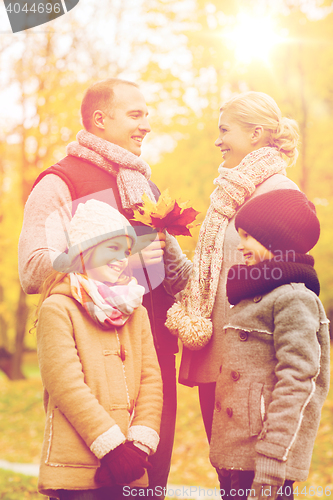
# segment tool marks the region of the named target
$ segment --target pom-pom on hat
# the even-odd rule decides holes
[[[237,230],[241,228],[273,253],[279,251],[285,252],[291,250],[297,253],[306,253],[313,248],[319,239],[320,231],[320,224],[316,214],[315,206],[312,202],[308,200],[304,193],[294,189],[284,189],[282,190],[274,190],[255,197],[243,205],[236,215],[235,220],[235,226]]]
[[[108,204],[99,200],[91,199],[84,203],[80,203],[70,223],[68,234],[68,253],[61,254],[53,263],[53,268],[62,272],[68,272],[75,258],[81,253],[105,241],[116,237],[125,235],[131,238],[132,248],[136,241],[136,234],[134,229],[126,218],[117,210]]]

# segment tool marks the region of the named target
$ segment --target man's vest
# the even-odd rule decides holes
[[[52,174],[59,176],[67,185],[71,195],[72,201],[72,215],[75,213],[78,203],[83,203],[92,198],[105,202],[109,204],[118,210],[127,218],[129,217],[122,207],[120,197],[117,186],[116,178],[110,173],[85,160],[71,156],[66,157],[44,171],[39,175],[34,184],[33,188],[45,175]],[[166,291],[163,284],[159,284],[156,288],[149,278],[147,270],[143,269],[146,281],[148,282],[149,290],[143,297],[143,304],[147,309],[154,338],[155,346],[159,355],[164,354],[174,353],[178,351],[178,345],[177,338],[171,334],[164,324],[166,320],[166,313],[169,308],[173,304],[174,300]],[[151,189],[157,199],[160,193],[155,184],[149,181]],[[140,285],[140,274],[134,273]]]

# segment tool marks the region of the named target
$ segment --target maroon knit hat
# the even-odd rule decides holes
[[[235,224],[237,230],[241,228],[262,244],[266,248],[272,252],[292,250],[297,253],[306,253],[315,246],[319,238],[320,232],[320,225],[316,212],[314,204],[308,200],[304,193],[294,189],[284,189],[282,190],[274,190],[255,197],[243,205],[236,215]]]

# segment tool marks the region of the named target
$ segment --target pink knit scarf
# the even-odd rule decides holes
[[[285,173],[286,164],[277,149],[270,147],[264,147],[247,155],[238,166],[232,169],[223,168],[223,163],[219,168],[219,177],[213,181],[217,186],[211,196],[211,204],[201,227],[197,246],[195,252],[192,272],[180,302],[175,303],[168,311],[166,325],[172,333],[178,335],[186,347],[192,350],[198,350],[205,346],[211,338],[212,332],[212,323],[210,318],[215,300],[223,259],[223,249],[225,233],[229,221],[235,214],[237,210],[253,193],[258,185],[276,173]]]
[[[141,305],[145,287],[139,286],[134,278],[128,285],[122,285],[108,286],[101,282],[88,278],[80,273],[69,273],[72,296],[82,305],[88,315],[101,327],[105,329],[111,329],[116,326],[117,327],[123,326],[135,309]]]
[[[96,136],[85,130],[80,130],[77,135],[77,141],[70,143],[67,147],[67,154],[75,157],[82,158],[107,171],[116,177],[119,192],[123,209],[131,209],[136,205],[142,203],[142,194],[146,193],[154,203],[156,201],[148,182],[151,174],[151,170],[148,164],[132,153],[117,145]]]

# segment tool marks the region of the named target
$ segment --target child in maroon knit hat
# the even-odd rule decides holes
[[[224,330],[221,366],[216,388],[216,398],[210,452],[210,460],[219,473],[222,498],[280,500],[293,498],[293,482],[307,479],[315,439],[320,419],[321,409],[329,388],[329,344],[328,321],[319,298],[319,283],[314,267],[314,259],[306,253],[318,242],[320,227],[314,205],[298,190],[275,190],[253,198],[242,207],[236,216],[235,225],[241,239],[238,249],[243,253],[246,263],[231,267],[228,274],[227,289],[228,300],[232,306],[228,323]]]

